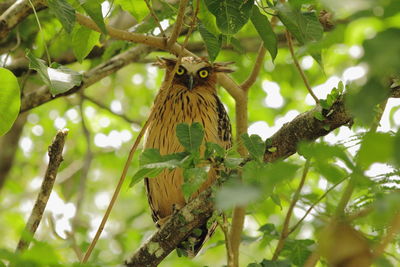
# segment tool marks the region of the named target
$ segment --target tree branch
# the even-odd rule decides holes
[[[65,93],[54,96],[52,96],[47,86],[43,86],[40,88],[30,93],[23,96],[21,103],[21,112],[26,111],[41,105],[50,101],[57,98],[73,94],[88,87],[93,84],[105,77],[117,71],[130,63],[142,58],[155,49],[144,45],[139,45],[120,54],[84,73],[82,83],[78,86],[74,87]]]
[[[291,35],[287,29],[286,32],[286,37],[289,49],[290,52],[294,63],[306,87],[306,88],[310,94],[313,98],[316,103],[319,103],[319,100],[312,90],[312,89],[305,74],[300,65],[295,54],[293,47],[292,39]]]
[[[33,11],[30,4],[28,0],[24,0],[20,1],[15,1],[0,17],[0,40],[6,37],[13,28],[14,28],[29,15],[34,12]],[[46,8],[42,0],[30,0],[37,11]]]
[[[209,215],[212,214],[213,208],[212,202],[209,194],[211,189],[208,189],[201,194],[196,199],[189,203],[180,211],[172,216],[170,220],[147,242],[125,263],[128,266],[156,266],[164,258],[195,228],[205,223]],[[273,145],[267,147],[264,158],[265,162],[270,162],[282,158],[288,157],[296,152],[297,144],[301,141],[306,140],[311,141],[327,134],[337,128],[348,124],[352,119],[348,112],[344,107],[344,102],[342,98],[333,105],[333,112],[325,122],[320,122],[313,117],[314,112],[321,109],[318,107],[299,115],[290,122],[286,124],[275,134],[270,139]],[[396,88],[392,90],[391,96],[400,97],[400,88]],[[180,220],[183,214],[187,214],[185,222],[186,227],[182,227]],[[330,131],[326,131],[323,127],[325,125],[331,125]],[[268,149],[272,147],[276,147],[276,151],[271,153]],[[326,196],[327,191],[312,207]],[[329,191],[338,185],[334,185]],[[146,263],[146,259],[151,260]],[[144,265],[147,263],[151,265]]]
[[[49,148],[48,154],[49,156],[49,161],[47,169],[42,183],[41,188],[35,203],[34,207],[28,220],[24,230],[21,238],[17,246],[16,252],[20,252],[28,248],[30,243],[30,239],[28,235],[33,237],[39,225],[41,220],[53,187],[57,174],[58,169],[63,159],[62,152],[64,147],[65,139],[69,131],[65,129],[57,132],[57,134]]]
[[[121,118],[127,122],[131,124],[134,124],[140,126],[141,124],[141,122],[136,120],[133,120],[128,117],[124,114],[117,113],[113,111],[108,107],[104,104],[97,100],[89,96],[82,94],[82,97],[87,100],[91,102],[102,109],[103,109],[116,116]]]
[[[184,18],[184,15],[188,0],[181,0],[179,4],[178,12],[175,23],[174,24],[174,28],[167,42],[167,46],[168,48],[172,46],[176,41],[180,34]]]
[[[212,194],[211,196],[212,189],[208,188],[197,197],[190,202],[174,215],[144,244],[127,260],[125,262],[125,266],[129,266],[133,267],[140,266],[156,266],[171,252],[195,229],[206,223],[207,221],[212,215],[214,209],[213,207]]]
[[[247,80],[243,82],[240,86],[241,86],[242,90],[247,91],[248,91],[250,87],[254,84],[258,76],[262,66],[263,66],[264,57],[265,57],[266,50],[264,46],[264,43],[262,42],[259,47],[259,48],[256,60],[254,64],[254,66],[251,73],[247,79]]]
[[[291,202],[285,218],[283,228],[281,233],[280,238],[274,252],[272,260],[274,261],[277,260],[280,253],[284,246],[286,239],[290,233],[289,230],[289,225],[293,210],[300,196],[301,191],[304,185],[310,165],[310,159],[307,159],[304,168],[302,176],[299,184]]]

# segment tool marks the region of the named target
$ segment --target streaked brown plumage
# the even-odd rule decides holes
[[[184,151],[176,136],[176,126],[180,123],[189,123],[198,122],[202,124],[205,134],[205,141],[216,143],[226,148],[231,147],[231,128],[228,116],[216,92],[216,81],[218,72],[232,72],[225,64],[212,64],[205,60],[191,57],[183,57],[178,70],[173,79],[170,87],[166,89],[166,82],[169,78],[176,61],[175,59],[160,59],[157,65],[166,69],[166,75],[156,100],[154,108],[155,114],[154,119],[149,123],[145,141],[145,148],[158,148],[163,155]],[[183,207],[185,203],[181,187],[183,183],[182,170],[176,169],[171,171],[165,170],[155,178],[145,179],[145,184],[154,222],[161,226],[174,210]],[[187,253],[194,256],[200,249],[202,245],[214,229],[207,230],[206,226],[202,227],[204,233],[194,241],[194,246]],[[200,188],[192,197],[197,195],[216,180],[216,170],[211,169],[207,179]]]

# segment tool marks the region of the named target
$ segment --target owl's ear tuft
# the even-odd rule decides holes
[[[236,71],[228,66],[235,63],[233,62],[215,62],[213,65],[213,71],[217,72],[230,73],[235,72],[233,71]]]
[[[157,57],[157,61],[152,65],[159,67],[159,68],[163,68],[174,67],[177,61],[177,59],[171,58]]]

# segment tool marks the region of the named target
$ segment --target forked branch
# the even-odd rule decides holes
[[[69,131],[65,129],[57,132],[57,134],[48,150],[49,160],[48,166],[42,183],[40,191],[38,195],[35,203],[20,240],[17,246],[16,252],[21,252],[29,247],[31,237],[33,237],[40,223],[45,209],[51,193],[53,188],[54,183],[57,175],[58,169],[60,165],[63,160],[62,153],[64,146],[66,137]]]

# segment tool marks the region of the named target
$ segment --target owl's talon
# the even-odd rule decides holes
[[[160,218],[156,223],[157,226],[160,227],[166,223],[171,217],[171,215],[167,216],[163,218]]]
[[[183,208],[183,205],[175,203],[175,204],[172,205],[172,213],[175,214],[178,212],[179,212],[179,210]]]

